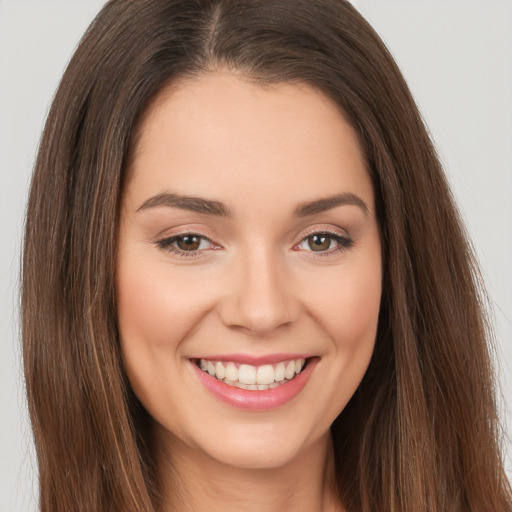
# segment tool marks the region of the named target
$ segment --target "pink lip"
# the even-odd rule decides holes
[[[212,394],[225,403],[236,408],[252,411],[263,411],[276,408],[290,401],[300,393],[307,383],[319,359],[315,357],[309,360],[303,371],[292,380],[275,388],[266,390],[246,390],[228,385],[218,380],[202,370],[193,362],[190,362],[199,379]],[[245,358],[242,362],[248,361]],[[220,358],[218,360],[224,360]]]
[[[212,355],[189,358],[192,359],[204,359],[208,361],[215,361],[232,362],[242,364],[248,364],[254,366],[260,366],[266,364],[275,364],[286,361],[301,359],[307,359],[314,356],[311,354],[299,354],[281,353],[279,354],[269,354],[262,356],[254,356],[246,354],[232,354]]]

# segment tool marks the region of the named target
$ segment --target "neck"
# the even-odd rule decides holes
[[[338,502],[334,473],[334,454],[330,434],[325,436],[303,450],[292,460],[281,467],[260,469],[234,467],[219,462],[176,440],[164,443],[167,447],[157,462],[158,471],[161,487],[163,491],[161,512],[171,512],[178,510],[190,512],[232,512],[242,510],[246,512],[280,512],[287,510],[314,512],[340,512],[344,510]]]

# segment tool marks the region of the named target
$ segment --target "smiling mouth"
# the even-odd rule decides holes
[[[214,360],[198,359],[194,362],[201,370],[217,380],[222,382],[230,386],[246,390],[255,390],[253,391],[273,389],[291,381],[304,370],[308,363],[308,359],[297,359],[284,361],[274,364],[268,364],[257,366],[232,362]]]

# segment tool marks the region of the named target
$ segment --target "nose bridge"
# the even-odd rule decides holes
[[[238,257],[233,269],[230,289],[224,305],[223,320],[226,325],[245,328],[252,332],[264,334],[293,321],[295,312],[294,299],[287,278],[286,266],[282,258],[273,248],[258,243],[250,248]]]

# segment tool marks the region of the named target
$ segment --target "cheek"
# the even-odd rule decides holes
[[[375,257],[336,269],[329,278],[325,277],[322,282],[317,281],[317,286],[322,285],[328,291],[324,294],[316,294],[315,305],[310,309],[315,317],[317,325],[322,327],[331,347],[322,361],[321,376],[324,389],[330,391],[323,396],[323,406],[328,412],[328,421],[332,422],[345,407],[364,377],[374,350],[382,291],[380,258]]]
[[[162,397],[154,391],[159,389],[171,394],[172,387],[171,374],[177,379],[182,379],[180,362],[183,358],[181,343],[191,335],[208,308],[208,294],[199,286],[193,286],[188,280],[170,274],[165,261],[138,257],[136,249],[120,252],[117,271],[117,312],[123,358],[126,371],[134,391],[144,405],[150,410],[158,411],[158,400]]]
[[[311,309],[318,322],[322,325],[338,350],[358,350],[363,345],[373,345],[375,338],[379,313],[382,289],[382,279],[380,258],[375,257],[370,259],[365,258],[338,269],[326,275],[320,281],[317,274],[315,286],[316,291],[311,300]]]
[[[122,338],[126,345],[136,341],[141,344],[163,349],[176,349],[179,344],[198,323],[202,315],[208,310],[209,294],[201,285],[201,278],[194,283],[178,275],[171,275],[160,262],[153,264],[135,261],[124,261],[118,266],[117,295],[117,311]]]
[[[336,351],[343,355],[343,360],[346,366],[344,370],[353,380],[353,392],[357,387],[365,374],[373,352],[377,331],[382,289],[381,278],[381,267],[380,262],[374,264],[363,265],[354,269],[337,292],[337,300],[333,300],[330,312],[332,320],[333,336],[336,346]]]
[[[373,338],[376,332],[381,296],[381,279],[380,272],[372,272],[367,269],[358,269],[346,278],[335,294],[329,310],[335,331],[338,333],[337,338],[342,345],[345,339],[349,345],[353,343],[358,347],[358,339],[362,343],[366,342]]]

